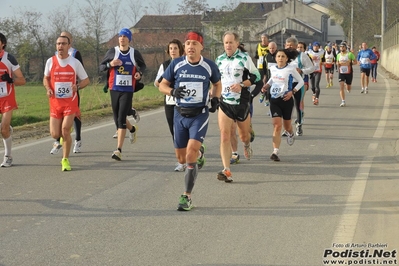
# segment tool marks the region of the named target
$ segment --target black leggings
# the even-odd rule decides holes
[[[312,91],[316,98],[319,98],[320,92],[320,88],[321,72],[315,72],[312,74],[314,74],[312,78],[311,79],[311,87]]]
[[[301,108],[301,102],[303,98],[304,90],[304,88],[300,89],[302,90],[297,91],[294,95],[295,108],[297,113],[297,122],[300,124],[302,124],[303,120],[303,111]],[[298,83],[296,82],[294,83],[293,84],[293,88],[297,88],[296,87]]]
[[[81,116],[78,117],[76,116],[75,115],[74,122],[75,136],[75,140],[78,141],[82,140],[81,139],[81,124],[82,126],[81,120]],[[78,106],[80,106],[80,98],[79,91],[77,91],[78,101]]]
[[[174,136],[174,130],[173,126],[174,116],[174,111],[175,105],[166,105],[166,103],[164,107],[165,109],[165,113],[166,117],[170,132],[172,136],[172,139]]]
[[[114,121],[117,128],[126,129],[126,118],[128,113],[132,106],[133,96],[133,92],[125,92],[110,90],[111,100],[112,109],[113,111]]]
[[[378,65],[377,63],[375,64],[371,64],[371,74],[372,78],[376,79],[377,77],[377,69]]]

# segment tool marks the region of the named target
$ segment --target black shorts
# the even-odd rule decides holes
[[[329,68],[325,67],[325,73],[327,74],[328,73],[333,74],[334,72],[334,68],[333,67]]]
[[[270,101],[270,110],[272,118],[277,117],[281,117],[285,120],[291,120],[292,111],[294,106],[294,98],[293,96],[290,100],[286,101],[283,100],[283,98],[271,98]]]
[[[219,106],[220,108],[227,116],[235,121],[239,121],[241,122],[246,120],[250,112],[250,103],[245,101],[240,103],[239,105],[231,105],[226,103],[222,101],[220,101]]]
[[[353,73],[349,74],[342,74],[340,73],[338,77],[338,81],[341,82],[345,82],[347,85],[351,85],[353,78]]]
[[[370,74],[371,69],[369,68],[364,68],[360,67],[360,73],[365,73],[367,77],[371,75]]]

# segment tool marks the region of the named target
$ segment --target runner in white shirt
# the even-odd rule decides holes
[[[220,148],[222,163],[224,167],[222,171],[218,172],[217,179],[227,182],[232,182],[233,178],[230,169],[230,156],[232,152],[231,145],[231,131],[235,122],[237,124],[238,134],[244,145],[244,155],[249,161],[252,155],[252,150],[250,142],[251,138],[251,124],[250,111],[251,97],[249,87],[261,80],[260,74],[248,54],[243,52],[238,48],[239,42],[239,37],[235,32],[227,31],[223,36],[224,53],[217,57],[215,62],[219,69],[221,76],[222,91],[219,105],[218,122],[221,134],[221,139]]]
[[[298,73],[302,76],[311,74],[314,70],[314,66],[310,58],[307,53],[300,51],[296,59],[289,64],[295,66]],[[294,94],[295,105],[297,113],[297,117],[295,121],[296,127],[296,136],[303,136],[303,130],[302,128],[304,120],[304,101],[303,101],[305,94],[305,90],[300,90],[300,93]],[[286,39],[285,48],[288,49],[297,50],[299,42],[295,37],[290,37]],[[293,86],[296,86],[297,81],[294,76]],[[282,135],[284,136],[288,135],[285,131]]]
[[[182,43],[178,39],[174,39],[170,41],[167,47],[167,54],[171,57],[160,65],[157,75],[153,84],[157,87],[159,87],[159,83],[163,80],[162,75],[173,59],[183,56],[184,52],[184,48]],[[174,108],[176,104],[175,98],[169,95],[165,95],[164,102],[164,106],[166,118],[173,141],[174,135],[173,123],[174,121]],[[179,172],[184,172],[186,168],[186,164],[177,162],[174,171]],[[171,84],[171,88],[173,88],[174,84]]]
[[[261,90],[264,92],[270,89],[270,109],[274,128],[273,135],[273,152],[270,159],[276,161],[280,161],[278,155],[281,142],[281,135],[282,125],[288,133],[287,140],[288,145],[293,145],[295,136],[291,123],[291,116],[294,105],[293,95],[299,91],[300,91],[304,84],[304,82],[301,76],[297,71],[295,65],[288,64],[298,56],[298,52],[296,50],[288,49],[279,49],[276,55],[276,59],[277,65],[270,68],[271,73],[271,77]],[[294,88],[293,84],[293,78],[295,78],[298,82]]]
[[[308,52],[309,56],[312,58],[314,66],[314,74],[311,79],[311,88],[313,92],[312,98],[314,106],[319,104],[320,90],[320,83],[322,71],[322,59],[325,51],[320,48],[320,43],[314,41],[313,45],[313,49]]]

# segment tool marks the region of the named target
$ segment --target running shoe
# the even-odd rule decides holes
[[[346,105],[345,101],[342,101],[340,105],[340,107],[345,107]]]
[[[204,166],[205,162],[205,157],[204,155],[206,148],[204,144],[202,144],[200,148],[201,155],[197,160],[198,169],[200,169]]]
[[[247,144],[249,145],[244,145],[244,155],[247,160],[250,160],[252,156],[253,150],[252,152],[251,144]]]
[[[329,88],[331,86],[330,83],[327,83],[326,88]]]
[[[319,99],[317,98],[315,98],[313,103],[314,105],[318,105],[319,103]]]
[[[251,130],[250,134],[251,138],[250,137],[250,142],[253,142],[255,138],[255,133],[252,127],[252,124],[251,126]]]
[[[177,210],[180,211],[190,211],[193,207],[192,200],[186,195],[181,195],[179,199],[179,202]]]
[[[50,154],[58,154],[60,150],[62,147],[61,143],[59,141],[55,141],[53,144],[53,148],[51,149]]]
[[[305,113],[303,111],[302,113],[302,121],[301,126],[303,124],[305,120],[304,117]],[[295,119],[294,122],[297,127],[300,123],[299,124],[298,119]]]
[[[296,136],[302,136],[303,134],[302,125],[301,124],[297,124],[296,127]]]
[[[287,137],[287,141],[288,145],[292,146],[294,143],[295,139],[295,135],[293,132],[291,135],[290,133]]]
[[[364,93],[367,94],[368,94],[368,88],[366,86]]]
[[[374,79],[374,82],[377,83],[377,81],[378,80]]]
[[[270,157],[271,160],[276,161],[280,161],[280,160],[277,154],[273,153],[272,154]]]
[[[61,160],[62,170],[63,171],[71,171],[71,168],[70,163],[68,159],[69,158],[64,158]]]
[[[364,93],[366,91],[364,90],[366,89],[362,88],[360,93]]]
[[[132,126],[136,129],[135,130],[133,133],[129,131],[129,139],[131,144],[135,143],[137,139],[137,134],[136,134],[138,129],[139,128],[135,125]]]
[[[116,131],[116,132],[113,136],[113,138],[118,138],[118,131]]]
[[[313,94],[312,97],[312,101],[314,104],[314,102],[316,98],[315,94]]]
[[[135,123],[138,123],[140,120],[140,116],[138,112],[135,108],[132,108],[131,113],[133,119]]]
[[[265,94],[262,93],[259,98],[259,103],[262,103],[266,97],[265,98]]]
[[[10,156],[4,156],[4,159],[1,165],[0,166],[3,167],[10,167],[12,166],[13,158]]]
[[[73,153],[79,153],[81,152],[82,142],[81,140],[77,141],[76,139],[74,143]]]
[[[289,135],[288,131],[284,130],[281,136],[285,136],[285,137]]]
[[[239,163],[240,156],[238,155],[240,154],[232,154],[232,156],[230,160],[230,164],[235,164]]]
[[[112,155],[112,159],[114,159],[118,161],[121,161],[122,154],[121,153],[119,150],[115,150]]]
[[[186,168],[186,164],[184,164],[176,163],[176,166],[174,170],[176,172],[184,172]]]
[[[219,172],[218,171],[217,178],[218,180],[225,181],[227,183],[229,183],[233,181],[232,174],[230,170],[227,170],[225,169],[223,170]]]

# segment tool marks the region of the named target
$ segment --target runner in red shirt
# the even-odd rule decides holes
[[[13,110],[18,109],[15,97],[15,86],[25,85],[26,81],[21,71],[18,63],[14,56],[5,51],[7,40],[5,36],[0,32],[0,112],[2,115],[0,127],[1,127],[1,133],[3,140],[5,151],[4,159],[0,166],[3,167],[10,167],[12,164],[11,150],[12,140],[11,134],[12,132],[11,121]]]
[[[79,60],[69,55],[68,50],[71,45],[70,39],[66,36],[58,36],[56,44],[57,54],[47,60],[44,73],[43,83],[49,97],[50,111],[50,130],[51,136],[55,139],[63,136],[63,158],[61,162],[62,167],[62,171],[70,171],[71,167],[68,158],[72,144],[71,131],[75,116],[79,116],[80,112],[78,104],[78,100],[77,91],[87,86],[90,82],[87,74]],[[80,82],[75,82],[77,77]]]
[[[371,64],[371,68],[372,82],[377,82],[377,72],[378,62],[380,58],[380,54],[376,48],[375,45],[373,48],[372,46],[372,50],[376,56],[376,58],[371,60],[370,62]]]

